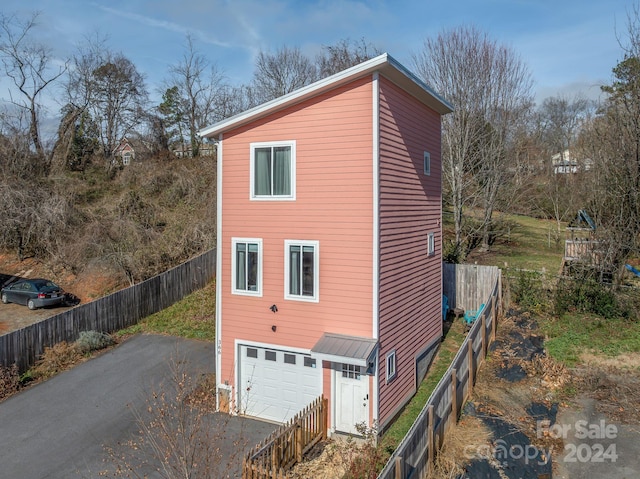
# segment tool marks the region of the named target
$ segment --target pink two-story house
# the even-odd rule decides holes
[[[218,141],[217,225],[217,384],[219,395],[230,401],[232,411],[283,423],[321,394],[329,399],[331,432],[355,433],[358,422],[384,429],[415,392],[442,335],[441,214],[441,115],[451,112],[451,106],[389,55],[382,55],[205,129],[200,134]]]

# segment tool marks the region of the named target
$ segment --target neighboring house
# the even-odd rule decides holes
[[[179,158],[190,158],[193,156],[192,149],[190,144],[178,144],[172,148],[172,151],[175,156]],[[212,143],[204,143],[199,146],[198,153],[200,157],[211,157],[215,156],[215,152],[216,146]]]
[[[114,159],[119,159],[123,166],[128,166],[131,162],[135,160],[135,150],[131,143],[127,138],[123,138],[116,148],[113,151],[113,155]]]
[[[321,394],[329,399],[331,432],[357,433],[356,423],[377,424],[383,430],[415,392],[442,337],[441,178],[441,116],[452,111],[451,106],[390,56],[385,54],[209,127],[201,135],[218,141],[218,243],[216,296],[217,346],[216,375],[220,408],[279,422],[287,420]]]
[[[570,150],[565,150],[561,153],[557,153],[552,156],[552,163],[554,174],[574,174],[580,171],[589,171],[591,167],[592,161],[589,159],[584,159],[580,162],[571,154]]]

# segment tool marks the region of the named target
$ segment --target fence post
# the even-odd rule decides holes
[[[404,462],[402,457],[401,456],[397,456],[395,460],[395,479],[404,479]]]
[[[277,448],[275,444],[271,446],[271,466],[272,470],[276,470],[279,466],[279,462],[277,456]]]
[[[494,298],[492,302],[492,326],[491,343],[495,340],[497,332],[497,326],[498,308],[496,305],[497,298]]]
[[[468,358],[468,380],[469,384],[468,389],[468,396],[471,396],[473,390],[475,377],[474,364],[473,337],[467,336],[468,346],[467,350]]]
[[[429,473],[432,473],[433,471],[435,456],[434,425],[434,410],[433,405],[429,405],[428,410],[428,467],[427,469]]]
[[[452,406],[453,422],[448,427],[453,427],[457,422],[458,412],[457,389],[457,372],[456,368],[452,368],[451,375],[451,386],[452,402]]]
[[[294,438],[296,445],[296,461],[301,463],[302,459],[302,454],[304,445],[303,442],[303,431],[299,423],[298,425],[297,423],[294,434]]]
[[[322,420],[323,436],[323,440],[327,440],[328,420],[328,398],[324,398],[324,396],[322,396]]]
[[[498,292],[497,290],[498,304],[499,308],[498,309],[498,314],[501,314],[503,305],[502,302],[502,276],[501,271],[502,270],[498,269]]]
[[[484,310],[482,315],[481,313],[482,340],[482,352],[483,352],[482,356],[483,360],[486,356],[487,352],[487,348],[486,327],[486,315]]]

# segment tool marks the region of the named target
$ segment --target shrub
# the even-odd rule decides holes
[[[17,367],[15,364],[9,367],[0,366],[0,400],[8,397],[19,390],[21,385],[20,376],[19,376]]]
[[[455,241],[449,240],[444,243],[443,249],[443,261],[447,263],[460,264],[464,259],[464,253],[463,249],[461,245],[457,245]]]
[[[560,280],[556,288],[554,303],[555,311],[559,316],[567,312],[573,312],[592,313],[607,319],[622,317],[626,318],[632,315],[632,311],[620,301],[616,294],[610,286],[591,280],[564,280]]]
[[[82,331],[75,343],[82,352],[87,353],[105,348],[114,344],[114,341],[110,335],[95,331]]]
[[[75,343],[62,342],[50,347],[46,347],[42,356],[37,362],[32,371],[32,375],[34,379],[43,378],[48,378],[71,367],[83,358],[83,353]]]
[[[543,274],[538,272],[522,270],[518,270],[516,276],[511,281],[511,288],[514,295],[515,302],[522,308],[527,311],[536,312],[540,312],[548,307],[548,294],[543,282]]]
[[[383,465],[383,460],[384,456],[382,447],[377,444],[377,424],[370,428],[368,428],[365,423],[360,423],[355,426],[358,433],[364,437],[364,441],[359,444],[354,441],[351,437],[347,439],[346,450],[346,457],[347,461],[346,468],[346,472],[343,479],[375,479],[379,471]]]

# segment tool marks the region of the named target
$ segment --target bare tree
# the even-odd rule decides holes
[[[210,374],[203,374],[195,378],[187,374],[184,365],[184,360],[177,351],[175,356],[171,359],[164,383],[149,391],[144,411],[133,411],[140,433],[124,443],[105,447],[109,469],[99,472],[100,477],[116,477],[135,478],[158,477],[165,479],[200,479],[230,477],[240,477],[240,468],[244,451],[251,445],[245,423],[230,415],[222,413],[215,413],[215,378]]]
[[[105,38],[98,34],[85,38],[78,48],[77,52],[71,57],[67,76],[63,86],[63,101],[62,116],[58,130],[58,137],[54,147],[52,160],[55,166],[65,168],[70,164],[77,163],[81,165],[88,163],[90,154],[99,148],[91,148],[91,152],[79,158],[70,158],[73,154],[74,144],[77,140],[77,130],[87,124],[91,125],[92,141],[99,143],[100,135],[95,121],[91,115],[90,106],[94,96],[93,72],[99,67],[108,50]]]
[[[608,95],[597,115],[585,130],[583,136],[584,153],[594,162],[588,178],[590,182],[588,192],[589,208],[598,226],[598,239],[600,243],[600,267],[613,273],[618,283],[621,281],[625,263],[630,255],[640,252],[638,233],[640,229],[640,11],[636,6],[629,15],[627,43],[624,47],[624,58],[613,70],[614,78],[612,84],[601,88]]]
[[[366,61],[382,53],[379,49],[367,42],[363,38],[358,41],[352,41],[349,39],[343,39],[332,45],[322,46],[322,52],[316,58],[317,69],[319,78],[324,78]]]
[[[571,150],[577,139],[583,121],[590,110],[591,102],[579,94],[571,98],[560,96],[546,98],[543,102],[538,112],[540,119],[542,138],[545,144],[549,147],[552,154],[560,153],[561,159],[565,160],[565,152]]]
[[[107,52],[106,56],[101,63],[92,73],[91,80],[92,93],[89,104],[90,111],[95,121],[100,125],[101,141],[105,158],[111,159],[114,150],[122,139],[126,135],[136,126],[144,115],[144,110],[147,99],[147,93],[144,78],[129,59],[119,53]]]
[[[282,47],[272,54],[267,52],[261,51],[257,57],[252,86],[253,94],[258,103],[265,102],[277,98],[314,82],[318,77],[315,65],[303,54],[299,48]]]
[[[464,210],[480,203],[484,212],[481,227],[484,247],[488,247],[492,216],[500,190],[505,183],[505,177],[513,160],[517,156],[514,151],[514,137],[531,104],[531,79],[527,68],[512,50],[489,39],[487,35],[472,27],[460,27],[440,33],[437,37],[425,40],[422,51],[413,56],[414,67],[420,76],[454,105],[454,113],[443,117],[443,175],[454,217],[455,239],[454,250],[459,258],[464,240]]]
[[[73,118],[67,120],[68,128],[75,124],[82,115],[90,114],[89,120],[98,125],[99,137],[103,155],[110,166],[114,150],[122,139],[141,123],[146,114],[145,112],[148,96],[144,77],[137,69],[134,63],[121,53],[109,50],[103,37],[87,38],[71,61],[71,67],[65,87],[66,110],[72,112]]]
[[[22,179],[37,178],[42,176],[46,173],[35,160],[33,151],[31,149],[31,142],[29,134],[27,112],[21,109],[14,108],[6,106],[0,110],[0,169],[6,177],[14,177]]]
[[[516,161],[518,157],[516,135],[525,123],[533,104],[531,75],[527,67],[511,49],[485,39],[482,63],[486,63],[484,70],[486,75],[482,96],[478,99],[480,115],[487,121],[478,145],[480,149],[480,163],[476,177],[480,187],[480,194],[483,210],[482,229],[482,247],[489,250],[492,235],[493,215],[501,189],[506,185],[517,169]]]
[[[14,250],[21,261],[26,257],[33,256],[40,258],[49,257],[56,249],[66,232],[66,226],[70,222],[71,208],[67,199],[49,190],[45,184],[36,183],[32,181],[12,177],[3,179],[0,185],[0,248]]]
[[[67,63],[55,67],[51,54],[51,49],[40,43],[34,42],[32,38],[33,32],[37,25],[38,13],[34,13],[28,18],[24,20],[14,15],[6,16],[0,13],[0,57],[2,61],[4,72],[18,90],[19,95],[15,96],[10,92],[10,102],[17,107],[27,112],[29,117],[29,134],[32,145],[41,161],[45,159],[45,153],[40,132],[39,117],[41,108],[40,98],[43,91],[64,74],[67,68]]]
[[[564,222],[580,208],[579,203],[580,181],[573,181],[575,175],[583,175],[586,166],[583,160],[577,174],[564,174],[564,170],[554,169],[554,158],[559,161],[582,160],[578,140],[583,127],[592,113],[593,103],[581,96],[577,95],[571,98],[560,96],[546,98],[533,116],[532,126],[530,128],[530,135],[538,145],[540,157],[544,159],[539,194],[530,197],[536,212],[552,219],[556,222],[554,237],[557,244],[560,240]]]
[[[253,91],[251,87],[246,85],[236,86],[225,85],[220,91],[217,104],[218,112],[221,119],[224,119],[240,113],[256,105],[258,101],[253,98]]]
[[[223,118],[218,105],[220,95],[224,85],[222,75],[215,65],[211,64],[202,53],[197,50],[192,35],[187,35],[186,47],[181,60],[176,64],[170,67],[170,75],[169,86],[165,95],[170,94],[164,101],[170,112],[179,124],[185,123],[188,133],[192,156],[198,156],[201,139],[197,134],[199,130],[213,122]]]

